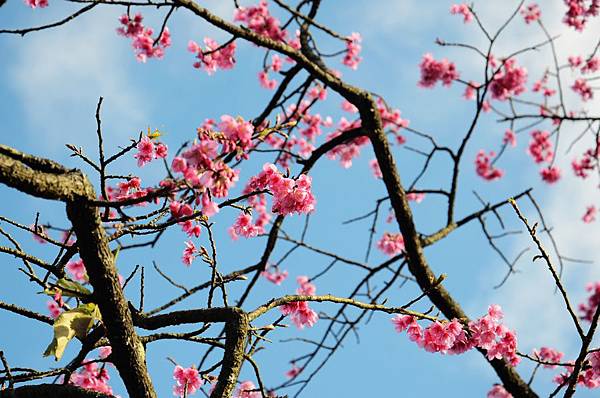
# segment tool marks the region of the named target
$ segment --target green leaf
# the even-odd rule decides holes
[[[85,337],[95,321],[101,319],[101,316],[97,305],[92,302],[87,304],[83,304],[74,309],[64,312],[58,316],[53,325],[54,333],[54,338],[45,351],[43,355],[46,356],[54,355],[57,362],[62,358],[65,349],[70,340],[74,337],[81,339]]]
[[[62,295],[68,297],[80,297],[91,296],[92,292],[79,283],[74,281],[69,280],[64,278],[62,278],[57,281],[56,286],[62,291]],[[44,291],[45,294],[52,296],[55,294],[55,290],[46,288]]]

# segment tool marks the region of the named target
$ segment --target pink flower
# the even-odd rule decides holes
[[[546,362],[555,363],[559,363],[561,360],[564,354],[553,349],[548,347],[541,347],[540,350],[534,350],[533,355],[542,361]],[[557,367],[557,365],[545,364],[543,366],[544,368],[553,369]]]
[[[393,234],[385,232],[382,237],[377,243],[377,246],[381,251],[389,256],[393,256],[400,253],[404,250],[404,242],[402,234],[398,233],[397,234]]]
[[[399,333],[400,333],[408,329],[408,328],[411,324],[416,323],[416,319],[414,316],[410,315],[401,315],[399,314],[392,318],[392,323],[394,324],[395,330]]]
[[[515,132],[508,128],[505,132],[503,139],[503,144],[513,146],[511,147],[516,147],[517,144]]]
[[[513,398],[513,397],[509,392],[505,390],[503,386],[498,384],[495,384],[492,388],[487,394],[487,398]]]
[[[586,211],[582,219],[584,223],[591,223],[591,222],[595,221],[596,217],[597,210],[595,206],[592,205],[587,207]]]
[[[233,397],[234,398],[261,398],[262,395],[255,385],[250,381],[245,381],[240,384]]]
[[[184,242],[186,247],[183,252],[182,259],[182,261],[186,266],[190,266],[193,261],[195,258],[197,250],[193,242],[191,241],[187,241],[185,242]]]
[[[184,368],[178,365],[174,368],[173,377],[176,381],[176,384],[173,389],[173,395],[180,397],[188,396],[193,394],[199,389],[203,382],[199,375],[198,370],[192,367],[188,368]]]
[[[154,159],[154,153],[155,149],[154,144],[148,136],[144,136],[137,145],[138,153],[134,155],[138,162],[138,167],[141,167],[148,163]]]
[[[462,15],[463,17],[463,21],[464,23],[468,23],[472,21],[474,17],[467,4],[463,3],[464,4],[456,4],[452,5],[450,9],[450,13],[453,15]]]
[[[434,60],[431,54],[427,53],[423,57],[419,66],[421,71],[421,78],[418,84],[420,87],[427,88],[431,88],[440,80],[444,86],[450,86],[453,81],[459,78],[459,74],[456,70],[454,63],[449,62],[446,58],[439,61]]]
[[[600,69],[600,57],[594,57],[589,59],[588,59],[585,64],[581,69],[581,72],[584,74],[596,72]]]
[[[529,24],[532,22],[539,20],[541,16],[541,11],[539,7],[536,3],[532,3],[530,4],[522,7],[520,11],[523,16],[526,23]]]
[[[199,69],[204,65],[206,72],[211,75],[219,69],[232,69],[235,64],[235,56],[236,44],[234,40],[223,48],[214,40],[205,36],[204,41],[206,48],[204,51],[196,42],[190,40],[188,44],[188,51],[195,53],[198,60],[193,65],[194,68]]]
[[[580,313],[581,313],[580,318],[589,322],[591,322],[595,313],[596,309],[600,303],[600,282],[594,282],[596,283],[591,283],[586,286],[586,290],[591,293],[588,298],[587,303],[583,303],[579,304],[578,308]]]
[[[62,312],[62,310],[58,303],[54,300],[48,300],[46,304],[52,318],[56,319]]]
[[[512,59],[505,60],[501,70],[495,74],[492,81],[489,86],[490,91],[493,99],[503,101],[509,98],[520,94],[526,90],[525,85],[527,78],[527,70],[523,67],[517,67],[516,60]]]
[[[142,15],[138,13],[131,20],[127,14],[122,15],[119,20],[122,26],[117,29],[117,33],[122,36],[132,39],[132,46],[136,54],[137,61],[144,62],[149,58],[163,58],[165,49],[171,45],[171,37],[168,27],[165,27],[156,45],[154,44],[155,40],[152,36],[155,32],[150,28],[144,28]]]
[[[586,80],[582,78],[578,78],[580,79],[576,79],[574,83],[571,87],[572,90],[581,96],[581,97],[584,102],[589,100],[593,98],[593,93],[592,88],[588,85]]]
[[[88,278],[83,260],[79,259],[79,260],[69,262],[66,266],[67,270],[71,273],[73,279],[80,282],[87,282]]]
[[[105,359],[111,355],[112,351],[112,347],[110,346],[104,346],[99,348],[99,356],[101,359]]]
[[[236,236],[240,235],[246,238],[254,237],[258,235],[259,230],[253,223],[252,216],[248,214],[244,213],[240,213],[233,226],[231,227]]]
[[[279,269],[275,267],[269,266],[266,270],[261,272],[261,275],[266,279],[276,285],[280,285],[287,277],[288,275],[288,271],[279,271]]]
[[[346,38],[346,53],[342,61],[343,64],[349,67],[354,70],[358,69],[358,65],[362,59],[359,55],[361,50],[361,46],[360,44],[362,40],[361,35],[358,33],[354,32]]]
[[[267,2],[265,0],[261,0],[257,6],[236,8],[234,15],[234,20],[244,22],[248,27],[251,30],[258,34],[266,36],[276,41],[285,41],[287,34],[280,26],[280,21],[269,13]]]
[[[598,16],[600,8],[600,0],[564,0],[564,1],[568,8],[562,21],[567,25],[574,28],[579,31],[582,31],[590,17]]]
[[[263,70],[259,72],[258,76],[260,85],[265,88],[270,90],[274,90],[276,87],[278,83],[277,81],[273,79],[269,79],[267,72]]]
[[[552,184],[556,182],[560,179],[561,175],[561,172],[559,167],[557,166],[554,166],[550,167],[544,168],[540,170],[540,174],[542,178],[542,180],[550,184]]]
[[[297,366],[294,364],[292,364],[292,368],[285,373],[286,377],[290,379],[297,377],[302,371],[304,369]]]
[[[377,160],[378,159],[372,159],[369,163],[370,166],[373,174],[375,178],[379,179],[383,178],[383,176]]]
[[[72,374],[69,381],[72,384],[89,390],[111,395],[113,394],[111,387],[108,384],[110,377],[107,370],[103,367],[99,367],[97,363],[88,363],[77,372]]]
[[[342,110],[343,110],[350,113],[356,113],[358,112],[358,108],[348,101],[347,100],[343,100],[341,106]]]
[[[25,3],[35,10],[36,7],[43,8],[44,8],[48,6],[48,0],[25,0]]]
[[[489,154],[486,154],[484,150],[480,150],[477,155],[475,161],[476,174],[485,180],[489,181],[493,181],[501,178],[505,174],[501,169],[496,168],[492,165],[491,158],[495,156],[495,154],[492,150]]]
[[[311,327],[317,322],[318,316],[316,312],[311,309],[306,301],[297,301],[282,305],[280,309],[283,315],[290,315],[291,319],[298,329],[302,329],[306,326]],[[316,288],[314,284],[311,283],[307,276],[299,276],[297,279],[298,284],[300,285],[296,292],[299,295],[314,295],[316,292]]]
[[[425,196],[425,194],[423,193],[408,192],[407,194],[406,192],[406,197],[408,201],[413,201],[417,203],[421,203]]]
[[[550,133],[547,131],[535,130],[531,132],[532,139],[529,144],[528,151],[529,155],[533,158],[536,163],[551,162],[554,156],[553,145],[550,139]]]
[[[576,56],[569,56],[568,58],[568,62],[571,68],[573,69],[578,67],[582,65],[583,64],[583,60],[582,56],[578,55]]]

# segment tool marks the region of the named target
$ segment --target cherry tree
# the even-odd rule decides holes
[[[254,74],[256,91],[270,93],[255,115],[240,116],[233,105],[227,114],[209,115],[198,109],[196,130],[177,134],[147,125],[117,143],[107,143],[104,120],[110,97],[99,98],[89,116],[95,123],[94,148],[67,143],[66,149],[79,164],[76,168],[0,143],[0,180],[4,190],[62,204],[67,215],[32,212],[27,220],[10,216],[11,204],[2,203],[0,251],[21,276],[12,282],[36,291],[47,312],[0,300],[4,316],[24,316],[49,342],[41,356],[53,358],[56,365],[39,368],[11,361],[11,347],[0,347],[0,397],[114,397],[112,381],[118,376],[130,397],[157,397],[156,379],[170,379],[173,395],[248,398],[298,396],[361,326],[372,318],[385,318],[389,327],[376,332],[412,342],[426,355],[447,356],[479,351],[481,363],[494,369],[498,382],[489,386],[488,397],[538,397],[537,383],[552,383],[551,396],[566,396],[600,387],[600,350],[593,342],[600,315],[600,281],[589,281],[584,302],[572,301],[562,275],[566,265],[581,260],[564,255],[536,194],[541,189],[558,189],[563,179],[580,179],[597,189],[600,172],[600,115],[587,107],[599,93],[600,38],[581,54],[557,51],[561,38],[548,29],[543,4],[496,2],[509,15],[498,27],[490,27],[476,4],[426,5],[461,29],[472,29],[473,40],[466,42],[442,36],[424,50],[413,66],[420,77],[412,83],[425,93],[460,89],[453,101],[469,105],[465,130],[453,132],[451,139],[423,129],[380,94],[351,83],[361,66],[363,39],[346,20],[336,32],[320,14],[321,0],[230,2],[233,14],[223,17],[199,0],[68,0],[76,10],[44,25],[0,29],[3,35],[28,37],[75,24],[105,7],[121,14],[108,27],[130,50],[140,69],[167,64],[176,43],[185,43],[196,79],[236,72],[238,52],[251,53],[263,61]],[[518,335],[496,302],[486,303],[487,312],[468,314],[447,281],[465,277],[456,265],[437,272],[427,251],[452,239],[473,239],[461,231],[479,227],[477,246],[489,247],[507,267],[498,289],[518,274],[520,263],[544,267],[561,302],[562,322],[573,328],[578,352],[572,357],[534,337],[538,347],[531,351],[520,350]],[[318,168],[348,169],[357,198],[365,193],[358,163],[371,152],[370,173],[382,190],[374,203],[343,204],[347,218],[332,239],[344,241],[347,228],[361,227],[364,258],[350,257],[330,243],[311,240],[311,232],[329,222],[318,202],[334,192],[330,181],[318,181]],[[600,0],[567,0],[560,2],[563,26],[581,35],[599,24]],[[516,162],[539,175],[520,191],[501,190],[503,195],[491,201],[477,192],[515,177],[507,169]],[[177,350],[168,353],[173,375],[154,372],[149,356],[155,346],[173,340],[195,356],[192,363],[179,361]],[[214,30],[213,37],[178,37],[171,23],[181,13]],[[586,209],[571,209],[574,229],[596,222],[597,205],[590,196]],[[261,367],[262,350],[275,350],[290,362],[287,370]],[[520,24],[543,39],[503,43],[508,28]],[[253,248],[246,264],[229,264],[222,259],[245,242]],[[55,0],[26,0],[22,7],[36,13],[55,7]],[[320,263],[317,273],[298,265],[299,253],[310,253]],[[435,225],[424,225],[414,213],[421,206],[438,215]],[[484,147],[475,145],[483,127],[501,132]],[[241,95],[237,86],[198,94],[214,97]],[[157,263],[155,256],[160,245],[167,245],[169,267]],[[550,60],[536,70],[525,68],[530,56]],[[524,248],[515,256],[506,250],[506,239]],[[337,283],[322,290],[319,284],[333,274]],[[293,290],[275,289],[288,279]],[[464,201],[473,191],[477,203]],[[171,275],[186,275],[186,284]],[[397,292],[412,287],[409,296]],[[293,356],[290,345],[303,353]]]

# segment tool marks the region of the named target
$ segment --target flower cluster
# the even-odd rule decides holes
[[[450,62],[446,59],[442,59],[441,61],[436,61],[431,54],[428,53],[423,56],[421,63],[419,64],[421,75],[418,85],[424,88],[433,88],[437,82],[441,81],[444,86],[450,86],[453,81],[459,78],[459,74],[456,70],[454,63]]]
[[[492,388],[487,394],[487,398],[513,398],[512,394],[509,393],[502,385],[496,384],[492,387]]]
[[[281,271],[275,266],[268,266],[265,270],[260,273],[266,279],[276,285],[280,285],[288,276],[288,271]]]
[[[206,48],[204,50],[194,41],[190,40],[187,47],[189,52],[195,53],[198,60],[193,64],[193,68],[200,69],[203,65],[208,75],[212,75],[218,68],[223,69],[232,69],[235,64],[235,55],[236,45],[235,41],[221,47],[216,41],[208,37],[204,37],[204,43]]]
[[[586,79],[580,78],[575,80],[571,88],[575,93],[579,94],[581,98],[584,102],[589,100],[593,98],[593,91],[591,87],[588,83]]]
[[[510,129],[507,129],[503,137],[503,144],[508,145],[512,147],[516,147],[517,143],[516,139],[516,135],[514,131]]]
[[[195,393],[199,389],[203,382],[199,375],[198,370],[192,367],[188,368],[184,368],[178,365],[174,368],[173,377],[175,379],[176,383],[173,389],[173,394],[178,397],[186,397]]]
[[[257,6],[245,7],[240,7],[235,10],[234,16],[234,20],[245,23],[248,28],[256,33],[277,41],[285,41],[287,36],[287,32],[281,28],[279,20],[270,14],[266,0],[261,0]]]
[[[381,238],[377,243],[377,246],[381,251],[389,256],[393,256],[401,253],[404,249],[404,241],[403,237],[401,233],[393,234],[386,231]]]
[[[489,85],[489,89],[494,100],[504,101],[513,96],[519,95],[526,90],[525,84],[527,79],[527,70],[523,67],[518,67],[515,59],[506,59],[503,64],[502,67],[498,72],[494,74],[493,78]]]
[[[586,286],[586,290],[591,293],[588,298],[587,303],[580,303],[578,307],[580,314],[581,312],[580,318],[589,322],[592,322],[593,317],[600,302],[600,281],[595,283],[591,283]]]
[[[48,0],[25,0],[25,3],[33,9],[38,8],[44,8],[48,6]]]
[[[534,350],[533,353],[534,356],[541,361],[546,362],[543,365],[544,368],[553,369],[557,367],[557,363],[561,361],[564,354],[554,349],[547,347],[541,347],[540,350]]]
[[[359,55],[361,50],[361,44],[362,38],[359,33],[354,32],[346,38],[346,51],[342,63],[347,66],[354,70],[358,69],[358,66],[362,59]]]
[[[94,362],[90,363],[88,362],[77,372],[72,374],[69,381],[72,384],[91,391],[112,395],[112,389],[108,384],[110,377],[105,367],[98,367],[98,364]]]
[[[304,301],[296,301],[280,306],[280,310],[284,316],[290,315],[292,320],[298,329],[302,329],[306,326],[311,327],[315,324],[318,319],[317,313],[310,308],[308,302]],[[300,287],[295,291],[299,295],[314,295],[316,292],[316,288],[314,284],[311,283],[307,276],[298,276],[297,281]]]
[[[469,7],[466,3],[461,3],[463,4],[453,4],[450,9],[450,13],[453,15],[462,15],[463,17],[463,21],[464,23],[468,23],[472,21],[474,17]]]
[[[495,152],[491,151],[488,156],[484,150],[480,150],[477,154],[475,161],[475,167],[477,175],[478,175],[485,180],[489,181],[493,181],[499,179],[504,175],[503,171],[493,166],[491,159],[495,156]]]
[[[138,13],[131,19],[128,14],[124,14],[118,19],[122,26],[117,29],[117,33],[122,36],[132,39],[132,46],[136,54],[137,61],[145,62],[150,58],[162,58],[166,49],[171,45],[171,37],[168,27],[164,28],[157,41],[153,37],[154,31],[150,28],[144,28],[142,15]]]
[[[461,354],[475,347],[485,349],[489,359],[503,359],[513,366],[517,365],[520,360],[516,353],[517,342],[515,333],[507,328],[500,322],[503,316],[501,309],[498,305],[490,306],[486,315],[474,321],[470,321],[467,327],[468,334],[458,320],[446,321],[436,321],[424,329],[418,323],[416,318],[411,315],[398,315],[392,319],[397,332],[402,332],[406,330],[410,340],[415,342],[422,348],[429,352],[439,352],[443,354]]]
[[[541,15],[541,11],[539,7],[536,3],[532,3],[530,4],[522,7],[520,11],[522,16],[523,16],[526,23],[529,24],[536,21],[540,19]]]
[[[550,133],[547,131],[535,130],[531,132],[532,139],[529,144],[527,151],[536,163],[551,163],[554,156],[553,144],[550,140]],[[560,179],[561,175],[560,167],[549,165],[539,170],[542,180],[548,183],[554,183]]]
[[[152,139],[148,136],[143,136],[139,142],[136,147],[138,151],[134,156],[137,160],[138,167],[141,167],[155,159],[166,158],[168,154],[168,148],[165,144],[161,143],[155,144]]]
[[[261,398],[262,396],[261,392],[256,387],[253,382],[249,381],[243,381],[238,387],[233,396],[233,398]]]
[[[548,80],[548,75],[546,72],[543,77],[539,80],[535,82],[534,83],[532,90],[534,92],[540,92],[545,97],[549,97],[553,96],[556,92],[556,90],[552,89],[547,86]]]
[[[563,20],[564,23],[569,26],[574,28],[579,31],[583,30],[589,18],[598,15],[600,10],[600,0],[564,0],[564,1],[568,8]]]
[[[586,150],[580,160],[574,159],[571,164],[575,175],[584,179],[588,177],[589,173],[598,167],[598,160],[600,157],[600,138],[592,147]]]
[[[85,266],[82,259],[77,260],[68,262],[66,268],[70,273],[73,279],[80,282],[87,282],[88,278]]]

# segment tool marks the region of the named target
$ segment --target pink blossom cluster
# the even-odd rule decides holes
[[[463,17],[463,21],[464,23],[468,23],[472,21],[474,17],[469,7],[466,3],[461,3],[463,4],[453,4],[450,9],[450,13],[453,15],[462,15]]]
[[[477,154],[475,161],[475,169],[477,174],[482,178],[487,181],[493,181],[499,179],[504,175],[504,171],[493,166],[491,159],[495,156],[495,152],[491,151],[488,156],[484,150],[480,150]]]
[[[302,329],[306,326],[311,327],[315,324],[318,319],[317,313],[310,308],[307,301],[296,301],[280,306],[280,310],[284,316],[290,315],[292,320],[298,329]],[[296,292],[299,295],[309,295],[307,296],[315,295],[316,291],[315,285],[311,283],[308,277],[304,276],[298,276],[297,279],[299,286]]]
[[[600,157],[600,140],[596,140],[598,141],[590,148],[585,151],[580,160],[574,159],[571,164],[575,175],[579,177],[584,179],[588,177],[589,173],[598,167],[598,160]]]
[[[245,381],[240,383],[233,396],[233,398],[261,398],[262,396],[261,392],[257,388],[253,382],[249,381]]]
[[[75,281],[83,282],[87,282],[88,278],[85,266],[82,259],[77,260],[68,262],[66,268],[69,272]]]
[[[563,353],[551,348],[547,347],[542,347],[538,350],[534,350],[533,353],[534,357],[535,357],[541,361],[548,363],[543,364],[543,368],[553,369],[557,367],[557,365],[562,359],[564,355]]]
[[[281,28],[279,20],[270,14],[266,0],[261,0],[258,5],[249,7],[240,7],[235,10],[234,15],[234,20],[245,23],[248,28],[258,34],[263,35],[275,41],[285,41],[287,36],[287,32]]]
[[[584,102],[589,100],[593,98],[593,92],[592,88],[588,83],[586,79],[582,78],[576,79],[571,87],[572,90],[579,95]]]
[[[512,147],[516,147],[517,144],[516,135],[514,131],[510,129],[507,129],[503,137],[503,144],[508,145]]]
[[[48,6],[48,0],[25,0],[25,3],[33,9],[38,8],[44,8]]]
[[[596,219],[597,209],[595,206],[591,205],[587,207],[585,212],[581,220],[585,223],[591,223],[595,221]]]
[[[205,49],[203,50],[195,41],[191,40],[188,43],[188,51],[196,54],[197,61],[193,64],[193,68],[200,69],[203,65],[208,75],[211,75],[219,69],[232,69],[235,64],[235,58],[236,42],[234,41],[221,47],[214,39],[207,37],[204,38]]]
[[[596,282],[594,283],[589,283],[586,287],[586,289],[590,294],[587,300],[587,303],[580,303],[578,307],[580,314],[580,318],[589,322],[591,322],[593,318],[597,308],[600,303],[600,282]]]
[[[548,75],[546,72],[543,77],[539,80],[535,82],[534,83],[532,90],[534,92],[540,92],[545,97],[549,97],[553,96],[556,92],[556,90],[552,89],[547,86],[548,80]]]
[[[536,163],[551,163],[554,156],[553,144],[550,140],[550,135],[549,131],[535,130],[531,132],[532,141],[531,140],[527,150],[528,153]],[[557,166],[552,166],[551,164],[539,170],[543,181],[551,184],[557,182],[561,176],[561,169]]]
[[[388,129],[394,134],[396,138],[396,142],[401,145],[405,143],[406,141],[405,137],[397,133],[401,128],[408,128],[410,121],[407,119],[402,119],[400,109],[395,109],[389,108],[381,98],[377,98],[377,108],[379,112],[383,125],[383,129]]]
[[[296,180],[284,177],[273,164],[267,163],[263,166],[263,170],[256,176],[251,178],[248,184],[249,188],[255,191],[260,191],[268,188],[273,194],[272,212],[284,215],[289,215],[294,213],[305,214],[312,212],[314,209],[316,201],[311,191],[311,177],[305,174],[300,175]]]
[[[588,59],[582,67],[581,69],[581,73],[583,74],[594,73],[600,70],[600,57],[596,56]]]
[[[143,136],[141,140],[138,142],[137,147],[138,152],[134,156],[137,160],[138,167],[141,167],[155,159],[165,159],[168,155],[168,148],[165,144],[161,143],[155,144],[152,139],[148,136]]]
[[[141,179],[138,177],[133,177],[126,181],[118,183],[116,188],[108,186],[106,189],[109,202],[110,201],[122,201],[132,199],[137,199],[146,197],[150,193],[152,192],[152,188],[141,188]],[[148,198],[148,201],[135,204],[138,206],[145,206],[149,202],[153,200]],[[157,204],[158,198],[154,198],[154,202]]]
[[[232,227],[228,230],[230,235],[233,240],[237,240],[240,235],[246,238],[256,237],[259,233],[262,233],[263,229],[259,226],[254,224],[252,216],[246,213],[240,213]]]
[[[596,352],[590,354],[586,357],[587,363],[589,366],[581,370],[578,376],[577,383],[590,389],[594,389],[600,387],[600,369],[598,366],[598,356]],[[561,385],[567,383],[571,376],[574,368],[574,362],[570,360],[569,365],[563,365],[564,371],[553,378],[553,381],[557,384]]]
[[[342,63],[347,66],[354,70],[357,70],[358,66],[362,59],[359,55],[362,48],[361,46],[362,36],[358,33],[354,32],[346,38],[346,51]]]
[[[122,26],[117,29],[117,33],[122,36],[132,39],[132,46],[136,53],[137,60],[141,62],[145,62],[150,58],[162,58],[166,49],[171,45],[171,37],[168,27],[164,28],[156,44],[153,37],[154,31],[150,28],[144,28],[142,15],[138,13],[131,19],[128,14],[124,14],[118,19]]]
[[[526,90],[525,84],[527,79],[527,70],[523,67],[518,67],[515,59],[507,59],[504,62],[500,70],[494,74],[493,78],[489,85],[489,89],[491,93],[492,98],[500,101],[504,101],[510,97],[518,95]]]
[[[376,158],[373,158],[369,163],[369,165],[373,174],[374,177],[378,179],[382,179],[383,177],[382,172],[380,168],[379,164]]]
[[[310,142],[314,142],[317,137],[322,134],[321,127],[331,127],[333,124],[332,118],[328,117],[323,118],[320,114],[311,114],[310,111],[311,101],[305,101],[307,100],[301,102],[298,107],[294,104],[293,104],[287,108],[287,114],[291,115],[290,120],[298,123],[299,127],[299,133]],[[312,95],[315,100],[323,98],[323,94],[327,95],[325,89],[320,86],[314,86],[318,90],[313,91]]]
[[[521,361],[516,352],[516,334],[501,323],[503,316],[500,306],[493,305],[488,308],[488,313],[479,319],[469,322],[467,329],[468,334],[458,320],[446,321],[436,321],[424,329],[417,323],[417,318],[411,315],[398,315],[391,319],[398,333],[406,331],[410,339],[429,352],[439,352],[443,354],[461,354],[475,347],[485,349],[489,359],[504,359],[514,367]]]
[[[530,4],[522,7],[520,11],[521,15],[523,16],[526,23],[529,24],[536,21],[540,19],[541,15],[541,11],[537,3],[532,3]]]
[[[200,388],[203,383],[203,381],[199,375],[198,370],[193,367],[188,368],[184,368],[178,365],[174,368],[173,377],[175,379],[176,383],[173,389],[173,395],[180,397],[186,397],[193,394]]]
[[[192,241],[186,241],[185,243],[184,241],[185,247],[185,248],[183,252],[182,259],[183,264],[187,266],[190,266],[194,259],[196,258],[198,251],[195,245]]]
[[[279,285],[287,278],[288,274],[288,270],[280,271],[277,266],[273,266],[269,265],[265,270],[260,273],[266,279],[276,285]]]
[[[292,159],[292,153],[297,146],[297,154],[304,158],[307,158],[311,155],[315,148],[308,140],[302,137],[299,138],[292,134],[285,139],[276,134],[271,133],[266,136],[264,141],[274,149],[284,149],[285,151],[280,152],[277,160],[277,164],[284,168],[288,168]],[[314,122],[317,118],[312,118],[313,124],[306,127],[306,133],[311,133],[317,130],[319,135],[321,131]]]
[[[51,317],[54,319],[58,318],[58,316],[62,313],[62,309],[60,304],[56,302],[56,300],[52,299],[54,300],[48,300],[46,304]]]
[[[218,133],[203,127],[198,129],[198,140],[188,149],[179,156],[175,157],[172,162],[172,170],[177,173],[181,173],[186,182],[195,188],[197,193],[201,194],[209,190],[214,197],[221,198],[227,196],[231,187],[238,181],[239,171],[231,169],[218,154],[224,154],[234,150],[241,150],[247,148],[250,144],[251,132],[248,128],[248,124],[240,118],[235,119],[225,114],[219,126],[224,132]],[[205,127],[212,127],[215,122],[209,121]],[[215,211],[215,206],[207,201],[208,205]],[[221,144],[222,150],[218,151]]]
[[[421,63],[419,64],[421,75],[418,85],[424,88],[433,88],[437,82],[441,81],[444,86],[450,86],[453,81],[459,78],[459,76],[454,63],[450,62],[446,59],[442,59],[441,61],[436,61],[430,53],[428,53],[423,56]]]
[[[597,16],[600,10],[600,0],[564,0],[564,1],[568,8],[562,21],[567,25],[574,28],[579,31],[583,30],[589,18]]]
[[[393,234],[386,231],[381,238],[377,243],[377,248],[390,257],[398,254],[402,252],[405,248],[404,244],[404,240],[402,234],[400,233]]]
[[[89,390],[112,395],[112,389],[108,384],[110,377],[107,370],[103,367],[99,368],[98,363],[93,362],[91,363],[87,362],[78,372],[72,374],[69,381],[72,384],[80,387]]]
[[[354,158],[359,156],[362,147],[369,143],[369,139],[365,136],[361,136],[348,141],[343,144],[337,146],[326,154],[328,158],[334,160],[339,158],[341,164],[343,168],[348,168],[352,166],[352,162]],[[326,140],[329,141],[345,132],[345,131],[360,127],[360,120],[356,120],[352,122],[348,121],[345,117],[341,117],[337,129],[333,132],[327,135]]]
[[[170,201],[169,206],[170,212],[174,220],[175,219],[188,218],[194,214],[194,210],[191,205],[177,201]],[[190,237],[199,237],[201,233],[201,228],[197,221],[190,219],[186,219],[177,223],[182,227],[182,231],[186,233]],[[212,210],[212,206],[206,206],[209,211],[210,215],[213,215]],[[209,196],[204,192],[203,197],[209,198]],[[204,215],[204,208],[203,213]]]
[[[509,393],[502,385],[496,384],[492,387],[492,388],[487,394],[487,398],[513,398],[512,394]]]

